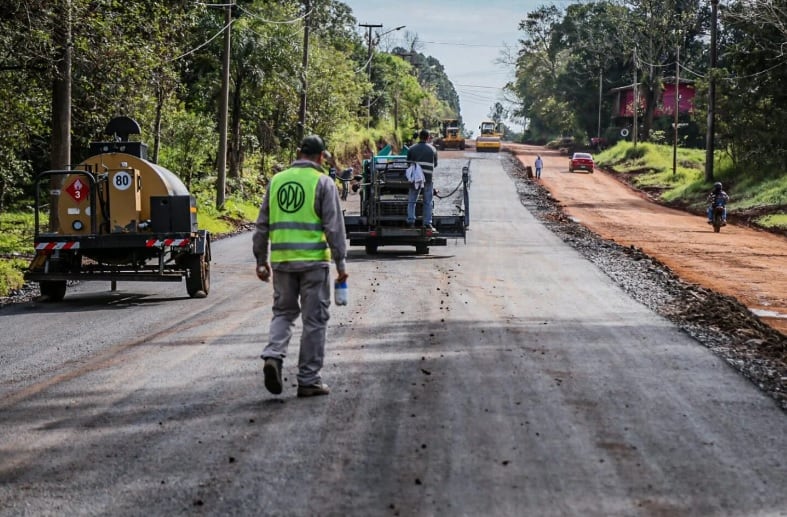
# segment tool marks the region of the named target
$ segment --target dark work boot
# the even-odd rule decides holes
[[[278,395],[282,393],[282,382],[281,371],[282,361],[274,358],[266,358],[264,364],[263,370],[264,376],[264,383],[266,388],[270,393]]]

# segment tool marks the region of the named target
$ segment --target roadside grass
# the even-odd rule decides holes
[[[33,239],[34,217],[31,212],[8,212],[0,214],[0,296],[7,296],[24,285],[23,273],[28,264],[28,260],[20,257],[33,255]]]
[[[673,172],[672,147],[646,143],[635,146],[627,143],[618,143],[617,145],[601,153],[596,158],[600,165],[616,172],[633,174],[635,185],[643,187],[661,187],[667,192],[677,189],[682,191],[686,189],[686,184],[693,184],[703,179],[704,169],[704,151],[694,149],[679,149],[677,155],[677,166]]]
[[[16,290],[20,289],[24,284],[23,272],[29,263],[26,260],[14,258],[4,258],[0,260],[0,297],[7,296]]]
[[[781,213],[777,214],[772,214],[760,217],[756,219],[757,224],[765,228],[774,229],[782,229],[787,228],[787,213]]]
[[[28,211],[14,211],[8,212],[0,213],[0,256],[6,256],[18,254],[33,254],[34,217],[33,213]]]
[[[243,200],[236,197],[232,197],[225,200],[224,210],[220,211],[215,208],[215,203],[211,201],[207,202],[203,201],[198,203],[197,219],[199,228],[206,230],[213,235],[225,234],[233,232],[243,224],[256,220],[259,209],[259,204],[249,200]]]
[[[629,142],[620,142],[614,146],[597,155],[596,160],[599,165],[611,171],[630,175],[634,186],[651,191],[658,190],[660,198],[665,202],[679,205],[698,210],[704,210],[707,196],[712,188],[712,183],[704,180],[705,150],[677,148],[677,169],[673,172],[673,146],[641,143],[635,147]],[[714,181],[721,181],[730,197],[729,210],[733,212],[753,211],[760,212],[769,211],[773,213],[755,217],[754,222],[767,228],[778,229],[787,229],[787,216],[783,213],[787,204],[787,176],[782,171],[738,170],[726,155],[717,154],[717,160],[714,166]]]

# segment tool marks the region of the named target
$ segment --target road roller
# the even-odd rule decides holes
[[[59,302],[65,297],[67,286],[75,281],[109,281],[114,291],[118,281],[158,281],[185,282],[187,294],[193,298],[207,297],[210,287],[210,232],[198,229],[196,201],[177,175],[147,159],[147,146],[139,141],[131,141],[129,136],[141,134],[139,124],[128,116],[110,120],[105,130],[106,140],[90,143],[90,156],[81,163],[64,170],[47,170],[36,175],[35,182],[35,254],[25,274],[26,280],[39,283],[42,299]]]

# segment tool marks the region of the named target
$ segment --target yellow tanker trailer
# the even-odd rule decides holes
[[[117,281],[184,281],[190,297],[206,297],[210,287],[210,234],[198,228],[196,203],[181,180],[172,172],[146,159],[147,149],[145,143],[128,141],[129,134],[140,134],[139,124],[126,116],[111,120],[104,133],[113,137],[110,141],[92,143],[90,149],[93,155],[75,167],[65,170],[52,170],[39,173],[36,179],[34,257],[25,275],[26,280],[38,282],[42,295],[55,302],[64,298],[68,281],[110,280],[113,291]]]

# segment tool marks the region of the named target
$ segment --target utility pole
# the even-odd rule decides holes
[[[53,30],[53,38],[58,53],[57,70],[52,82],[51,112],[52,122],[50,168],[54,170],[70,168],[71,160],[71,154],[72,66],[73,24],[72,15],[72,5],[71,0],[62,0],[56,3],[56,10],[60,23],[56,24]],[[49,227],[53,232],[59,227],[59,197],[52,195],[50,198]],[[50,176],[49,188],[50,192],[58,191],[62,188],[65,176]]]
[[[634,74],[633,97],[633,116],[632,139],[634,147],[636,147],[638,138],[638,112],[639,102],[638,79],[638,69],[636,52],[635,48],[634,55]]]
[[[310,22],[310,0],[305,0],[305,16],[304,23],[305,23],[304,32],[302,66],[301,79],[301,89],[299,113],[299,121],[297,131],[297,140],[298,144],[303,140],[306,123],[307,97],[308,78],[307,80],[309,44]]]
[[[218,173],[216,185],[216,209],[223,210],[225,201],[226,189],[226,173],[228,116],[230,68],[231,39],[230,41],[232,17],[232,8],[235,4],[226,4],[225,9],[225,24],[222,86],[219,117],[219,130],[220,134],[219,149],[217,163]]]
[[[57,62],[57,72],[54,77],[52,87],[52,121],[53,125],[52,138],[52,151],[50,163],[51,169],[66,169],[71,163],[71,105],[72,83],[71,77],[72,71],[72,15],[71,0],[61,0],[56,7],[61,23],[56,24],[53,37],[59,54]]]
[[[675,83],[674,100],[674,131],[673,154],[673,178],[676,174],[677,164],[678,130],[679,119],[680,77],[680,41],[677,46],[676,53]]]
[[[717,64],[717,29],[718,7],[718,0],[711,0],[712,10],[711,17],[710,50],[709,85],[708,90],[708,105],[707,122],[706,147],[705,180],[712,183],[714,179],[714,158],[715,144],[714,140],[715,128],[715,92],[716,86],[715,71]]]
[[[367,75],[369,83],[371,84],[371,70],[373,46],[372,39],[372,28],[382,28],[383,24],[359,24],[359,26],[367,28],[368,51],[367,62]],[[367,128],[370,127],[371,116],[370,112],[372,91],[371,90],[367,96]]]
[[[601,123],[601,117],[603,97],[603,68],[600,67],[599,74],[599,93],[598,110],[597,133],[597,139],[600,139]]]

